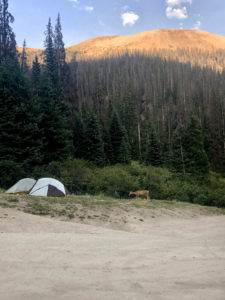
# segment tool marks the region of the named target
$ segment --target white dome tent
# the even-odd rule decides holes
[[[5,193],[10,194],[29,194],[29,193],[34,186],[36,182],[36,180],[29,178],[25,178],[18,181],[18,182],[5,192]]]
[[[33,187],[29,194],[33,196],[41,196],[60,197],[65,197],[67,193],[66,189],[63,184],[59,181],[55,179],[51,178],[40,178]]]

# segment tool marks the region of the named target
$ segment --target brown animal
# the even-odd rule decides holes
[[[131,192],[130,191],[129,196],[134,195],[137,197],[135,198],[139,197],[143,197],[144,196],[148,199],[150,199],[149,195],[149,191],[147,190],[137,190],[139,191]]]

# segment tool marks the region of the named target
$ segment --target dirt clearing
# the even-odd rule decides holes
[[[66,216],[46,217],[29,214],[17,210],[27,206],[24,199],[10,197],[11,201],[0,200],[0,299],[4,300],[13,299],[29,300],[52,299],[74,299],[78,300],[107,299],[113,300],[124,299],[149,299],[156,300],[179,299],[225,300],[225,215],[216,209],[177,205],[168,206],[161,204],[159,208],[153,201],[152,208],[142,206],[138,208],[134,206],[126,205],[121,207],[113,206],[109,208],[105,205],[90,207],[77,203],[73,218],[67,217],[67,221],[59,219]],[[82,212],[84,218],[79,218]],[[98,213],[99,218],[93,217]],[[17,207],[8,208],[13,205]]]

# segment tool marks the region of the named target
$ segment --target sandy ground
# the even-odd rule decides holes
[[[225,300],[225,216],[203,216],[183,219],[179,218],[159,218],[153,219],[143,226],[141,230],[126,231],[62,221],[26,214],[22,212],[7,208],[0,208],[0,299],[5,300],[75,299],[90,300],[94,299],[115,300],[149,299],[156,300],[178,299],[219,300]]]

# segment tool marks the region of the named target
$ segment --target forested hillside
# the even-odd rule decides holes
[[[225,168],[225,73],[222,66],[217,72],[218,64],[224,66],[223,51],[214,52],[213,56],[199,50],[182,50],[178,49],[169,56],[163,58],[162,51],[152,53],[127,53],[100,59],[76,60],[76,55],[68,64],[59,15],[53,28],[51,18],[47,25],[44,41],[45,48],[40,59],[36,56],[32,63],[32,67],[29,66],[28,53],[25,42],[20,55],[17,50],[15,36],[11,26],[14,20],[8,9],[8,0],[0,0],[0,176],[0,186],[7,187],[17,179],[28,176],[41,175],[50,168],[52,176],[65,176],[69,182],[75,178],[75,173],[80,172],[82,179],[83,169],[75,168],[73,175],[68,169],[62,173],[54,167],[56,161],[64,171],[63,164],[74,159],[83,159],[91,166],[103,167],[118,164],[129,165],[134,159],[143,165],[157,167],[166,167],[176,176],[184,178],[192,176],[198,181],[206,180],[211,170],[224,174]],[[204,63],[209,55],[209,61],[215,61],[215,65],[204,67]],[[179,58],[192,56],[194,60],[184,63]],[[193,61],[199,61],[203,64],[199,66]]]
[[[160,58],[147,56],[140,54],[131,55],[127,54],[120,57],[98,60],[81,61],[78,65],[78,91],[79,99],[78,108],[80,108],[84,100],[89,104],[100,118],[103,123],[110,123],[110,114],[113,106],[118,111],[123,124],[135,140],[133,147],[138,144],[138,126],[140,126],[141,137],[144,134],[145,128],[149,122],[156,132],[159,140],[165,149],[170,148],[176,128],[182,126],[186,127],[189,121],[191,113],[194,113],[199,119],[204,136],[206,150],[212,164],[212,168],[216,170],[224,170],[224,151],[225,121],[225,73],[215,72],[209,68],[192,67],[190,64],[184,64],[177,62],[164,60]]]

